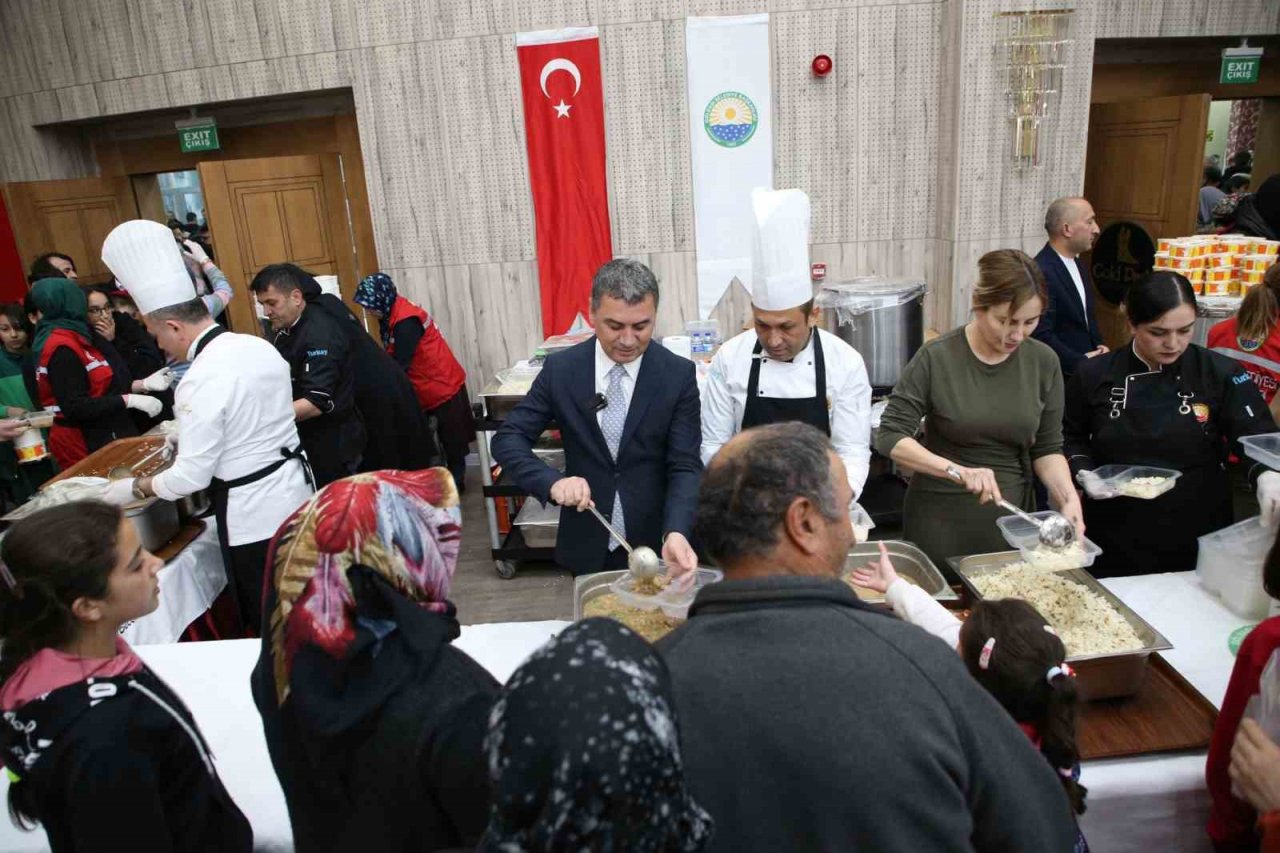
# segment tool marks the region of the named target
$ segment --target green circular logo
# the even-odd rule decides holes
[[[1227,641],[1228,648],[1232,655],[1236,655],[1241,645],[1250,632],[1258,625],[1255,623],[1237,629],[1230,634]]]
[[[734,91],[727,91],[716,95],[710,101],[704,111],[704,127],[711,140],[722,147],[733,148],[741,146],[748,142],[754,134],[758,125],[758,114],[754,103],[745,94]]]

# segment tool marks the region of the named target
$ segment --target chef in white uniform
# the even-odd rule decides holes
[[[869,470],[871,387],[862,356],[842,339],[817,328],[819,312],[814,306],[809,257],[810,202],[803,191],[754,189],[751,196],[756,223],[751,290],[754,327],[725,342],[714,357],[702,395],[702,456],[705,464],[738,431],[759,425],[790,421],[805,421],[829,435],[845,466],[854,496],[861,495]]]
[[[280,525],[314,493],[295,424],[290,367],[269,342],[253,335],[234,334],[215,324],[195,290],[170,231],[158,223],[138,219],[115,227],[103,244],[103,260],[136,302],[148,329],[169,356],[192,363],[176,390],[174,410],[178,427],[177,457],[172,467],[156,475],[113,482],[107,498],[121,504],[153,495],[175,501],[205,489],[213,502],[227,575],[245,627],[252,635],[261,633],[261,594],[268,546]]]

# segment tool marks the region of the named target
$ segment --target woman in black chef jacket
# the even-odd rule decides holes
[[[1082,361],[1067,386],[1064,417],[1064,452],[1085,493],[1084,514],[1088,535],[1103,551],[1089,571],[1103,577],[1192,570],[1197,562],[1197,537],[1232,524],[1232,499],[1226,461],[1230,448],[1240,455],[1239,437],[1276,431],[1271,413],[1241,364],[1191,342],[1197,315],[1195,295],[1190,282],[1176,272],[1153,272],[1129,288],[1124,307],[1133,337],[1131,343],[1110,353]],[[1107,464],[1155,466],[1182,472],[1174,488],[1155,499],[1110,496],[1092,470]],[[1280,475],[1256,465],[1249,477],[1259,477],[1259,502],[1271,507],[1280,495]]]

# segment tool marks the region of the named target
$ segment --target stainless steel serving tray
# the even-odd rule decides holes
[[[901,576],[908,578],[938,601],[957,601],[958,596],[928,556],[912,543],[899,541],[885,541],[885,546],[895,570]],[[849,549],[841,579],[847,579],[852,570],[879,559],[879,542],[866,542]],[[870,603],[883,602],[885,597],[867,590],[856,591],[863,600]]]
[[[574,585],[574,621],[578,621],[584,618],[584,607],[587,602],[599,596],[611,592],[610,586],[613,582],[625,574],[625,570],[618,571],[607,571],[584,575],[575,578]]]
[[[1104,599],[1128,622],[1143,643],[1142,647],[1135,651],[1073,656],[1067,659],[1076,670],[1078,692],[1082,702],[1134,695],[1140,690],[1147,675],[1147,661],[1152,653],[1174,648],[1167,639],[1084,569],[1055,571],[1059,576],[1084,586]],[[1022,561],[1019,551],[1011,551],[956,558],[948,558],[948,562],[975,601],[983,598],[972,579],[998,571],[1010,564]]]

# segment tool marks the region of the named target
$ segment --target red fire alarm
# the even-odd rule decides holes
[[[825,279],[827,270],[827,267],[825,263],[813,263],[811,266],[811,277],[813,281],[821,281]]]
[[[832,59],[828,55],[820,54],[813,59],[811,65],[812,73],[819,78],[827,76],[831,71],[833,67]]]

